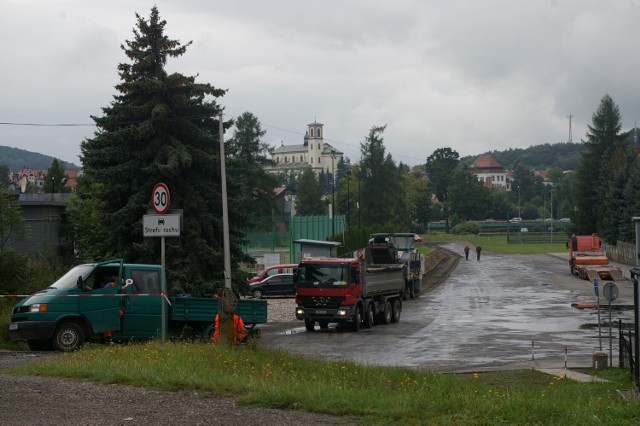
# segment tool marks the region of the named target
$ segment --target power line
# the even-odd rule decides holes
[[[0,122],[0,125],[10,126],[31,127],[96,127],[95,123],[90,124],[88,123],[42,123]],[[279,130],[285,132],[292,133],[300,136],[304,136],[304,133],[268,124],[261,123],[263,126]],[[327,141],[339,145],[360,149],[360,145],[329,139],[324,139]],[[393,156],[414,160],[420,162],[424,162],[424,159],[417,158],[410,156],[396,153],[389,151]],[[195,116],[191,117],[182,117],[173,119],[169,119],[170,121],[188,119],[211,118],[208,116]],[[120,124],[129,124],[134,122],[123,122]]]

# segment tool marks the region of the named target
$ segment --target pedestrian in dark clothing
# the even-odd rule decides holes
[[[476,248],[477,258],[478,262],[480,260],[481,250],[481,246],[477,246]]]
[[[466,260],[468,260],[469,252],[470,250],[468,246],[465,246],[464,251]]]

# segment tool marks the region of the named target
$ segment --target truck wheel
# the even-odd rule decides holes
[[[85,334],[81,326],[72,322],[68,322],[60,324],[53,336],[53,345],[56,350],[66,352],[77,350],[81,347],[85,340]]]
[[[320,329],[324,330],[328,329],[328,321],[318,321],[320,328]]]
[[[52,350],[53,348],[51,344],[48,340],[42,339],[29,339],[31,340],[27,340],[27,344],[30,350],[33,351],[45,351]]]
[[[402,306],[400,300],[396,299],[393,304],[391,322],[395,323],[399,322],[401,314]]]
[[[365,314],[363,326],[368,329],[373,327],[375,323],[373,306],[370,302],[367,306]]]
[[[362,311],[360,307],[356,308],[356,313],[354,317],[353,324],[353,331],[355,332],[359,332],[361,323],[362,321]]]
[[[384,310],[383,315],[383,320],[384,324],[390,324],[392,320],[392,306],[390,302],[391,301],[386,301]]]
[[[263,294],[262,290],[260,289],[254,289],[252,293],[254,298],[259,299],[261,299]]]
[[[315,328],[315,321],[309,319],[305,319],[305,325],[306,331],[311,332],[313,332]]]

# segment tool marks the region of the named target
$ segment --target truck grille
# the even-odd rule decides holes
[[[329,309],[335,309],[339,308],[344,298],[343,296],[329,297],[331,296],[305,296],[301,298],[302,305],[306,308],[317,308],[321,307]]]

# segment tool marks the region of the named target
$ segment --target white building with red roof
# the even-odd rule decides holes
[[[502,165],[489,154],[482,154],[470,165],[470,169],[486,187],[494,188],[498,188],[506,190],[510,190],[510,182],[507,178],[507,172]]]

